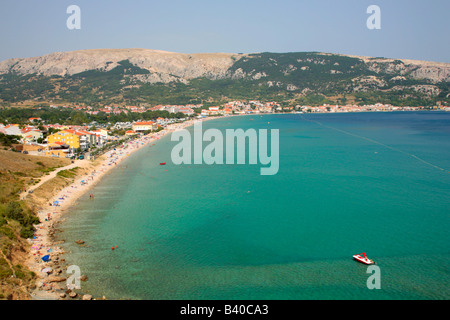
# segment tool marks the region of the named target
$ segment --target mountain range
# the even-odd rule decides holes
[[[315,52],[269,53],[242,54],[220,53],[187,54],[145,49],[96,49],[67,52],[59,52],[32,58],[11,59],[0,62],[0,98],[3,105],[13,105],[19,102],[48,103],[70,102],[97,105],[113,103],[154,104],[218,103],[232,99],[245,99],[274,100],[291,104],[350,103],[366,104],[379,102],[397,105],[431,105],[440,101],[445,103],[450,95],[450,64],[446,63],[376,57],[367,57]]]

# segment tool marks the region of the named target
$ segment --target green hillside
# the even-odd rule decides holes
[[[234,99],[254,99],[305,104],[318,104],[326,102],[344,104],[348,102],[367,104],[378,102],[412,106],[433,105],[438,101],[447,101],[449,94],[449,82],[418,78],[411,75],[417,68],[406,65],[403,61],[373,58],[373,62],[354,57],[339,55],[310,52],[301,53],[268,53],[250,54],[236,60],[223,77],[205,77],[165,83],[147,83],[144,77],[152,73],[148,70],[137,67],[128,60],[119,61],[118,66],[110,70],[104,69],[91,70],[68,76],[46,76],[34,74],[23,75],[11,72],[0,75],[0,98],[3,106],[23,101],[46,102],[73,102],[90,104],[94,106],[112,103],[189,104],[189,103],[222,102]]]

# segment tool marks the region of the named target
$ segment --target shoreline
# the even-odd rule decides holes
[[[47,209],[43,208],[36,213],[42,223],[36,226],[36,231],[33,239],[28,239],[31,247],[27,254],[28,258],[26,262],[27,267],[36,274],[36,286],[30,294],[33,300],[58,300],[70,298],[79,298],[78,293],[75,297],[70,295],[74,292],[66,289],[65,268],[61,266],[65,263],[65,259],[61,257],[65,253],[59,245],[65,241],[55,241],[54,235],[58,230],[56,225],[64,220],[64,215],[68,214],[77,201],[98,183],[120,163],[130,155],[157,141],[168,134],[191,126],[198,122],[202,122],[225,117],[212,117],[192,120],[170,125],[159,133],[151,133],[109,151],[98,158],[99,162],[91,168],[91,173],[78,175],[72,183],[65,187],[46,201],[49,205]],[[47,255],[51,258],[46,263],[41,259]],[[91,301],[92,297],[87,294],[86,299]],[[91,160],[80,160],[87,162]]]

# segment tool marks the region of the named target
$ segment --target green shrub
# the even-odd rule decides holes
[[[21,265],[16,265],[14,268],[14,272],[17,278],[22,279],[24,279],[26,274],[24,272]]]
[[[73,178],[77,175],[76,174],[73,169],[71,170],[63,170],[57,173],[58,176],[65,178]]]
[[[20,232],[20,236],[24,238],[31,238],[35,230],[34,225],[40,223],[40,219],[28,210],[26,212],[18,202],[10,202],[7,206],[5,212],[6,217],[13,220],[19,222],[22,227]],[[11,239],[13,239],[7,231],[5,234]]]
[[[9,202],[6,208],[6,217],[12,219],[19,221],[23,216],[23,210],[21,206],[18,202]]]
[[[56,167],[51,167],[47,168],[44,168],[40,170],[47,175],[52,172],[56,170],[58,168]]]
[[[26,226],[22,228],[20,232],[20,236],[23,238],[28,239],[33,237],[35,230],[36,229],[32,226]]]

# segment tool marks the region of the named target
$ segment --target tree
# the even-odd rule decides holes
[[[23,218],[23,210],[19,203],[17,202],[11,202],[7,205],[5,213],[6,217],[14,220],[21,221],[19,220]]]
[[[48,130],[48,135],[50,135],[58,132],[62,130],[50,127]]]

